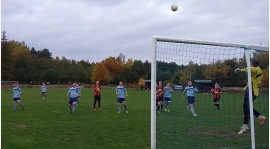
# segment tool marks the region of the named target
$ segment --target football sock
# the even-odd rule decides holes
[[[121,111],[121,108],[119,104],[118,107],[118,111]]]
[[[22,103],[18,104],[22,107],[23,107],[23,104]]]
[[[75,108],[77,107],[73,106],[72,109],[73,114],[75,112]]]
[[[157,110],[159,111],[160,110],[160,106],[157,106]]]
[[[14,109],[16,109],[16,104],[14,104]]]
[[[161,111],[163,108],[163,104],[161,104]]]
[[[167,108],[170,109],[170,103],[168,103]]]
[[[219,104],[215,104],[217,105],[217,108],[219,108]]]
[[[126,104],[125,106],[124,104],[125,110],[127,110]]]
[[[192,114],[195,114],[194,108],[193,107],[189,108],[191,109]]]

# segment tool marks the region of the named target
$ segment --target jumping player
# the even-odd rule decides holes
[[[262,71],[259,65],[258,61],[252,60],[250,64],[251,68],[252,89],[252,95],[253,103],[259,94],[259,90],[258,86],[261,84],[262,76]],[[240,135],[244,133],[245,133],[245,131],[249,129],[248,126],[248,124],[250,120],[249,100],[249,89],[247,85],[243,90],[247,91],[246,92],[244,98],[243,107],[244,117],[243,121],[243,125],[241,128],[241,129],[238,134]],[[266,117],[262,115],[254,108],[253,109],[253,113],[259,120],[259,126],[261,126],[263,125],[266,118]],[[240,72],[247,72],[247,68],[242,69],[238,68],[235,71],[235,73]]]

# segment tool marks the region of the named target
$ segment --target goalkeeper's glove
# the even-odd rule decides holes
[[[235,71],[235,73],[240,72],[243,70],[239,68],[236,68]]]

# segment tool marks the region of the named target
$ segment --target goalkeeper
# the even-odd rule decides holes
[[[258,96],[259,92],[258,86],[260,85],[262,78],[262,71],[260,67],[259,68],[259,64],[257,61],[253,60],[250,64],[251,65],[251,69],[252,87],[252,91],[253,103],[257,96]],[[243,127],[242,125],[240,132],[237,134],[242,134],[248,129],[249,129],[247,125],[248,125],[250,119],[249,104],[249,100],[248,95],[249,97],[248,88],[248,84],[243,90],[247,91],[246,92],[244,98],[243,108],[244,114]],[[257,110],[253,108],[253,112],[254,116],[256,116],[259,120],[259,125],[262,126],[266,118],[260,114]],[[240,72],[247,72],[247,68],[242,69],[238,68],[236,70],[235,68],[235,73]]]

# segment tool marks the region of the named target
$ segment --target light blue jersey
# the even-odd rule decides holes
[[[164,88],[164,97],[169,98],[171,98],[172,92],[170,92],[174,90],[170,87],[166,86]]]
[[[184,92],[186,92],[187,96],[189,96],[194,97],[195,95],[195,91],[197,91],[197,88],[193,86],[187,86],[186,88],[185,86]]]
[[[118,98],[125,98],[125,93],[127,92],[125,87],[123,86],[118,86],[116,87],[116,91],[118,94]]]
[[[46,86],[45,85],[41,87],[42,92],[46,92]]]
[[[13,97],[16,98],[20,98],[21,90],[19,86],[15,87],[13,89]]]
[[[75,87],[71,87],[68,92],[68,94],[69,94],[71,98],[76,98],[77,97],[79,93]]]
[[[77,92],[80,93],[81,93],[81,89],[78,85],[78,87],[76,87]]]

